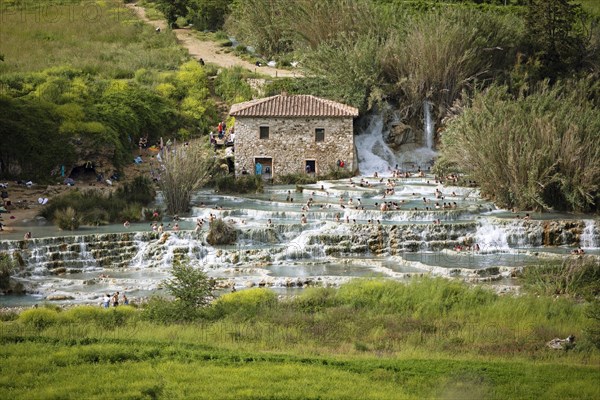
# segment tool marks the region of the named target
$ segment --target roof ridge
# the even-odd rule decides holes
[[[316,116],[339,117],[354,117],[358,116],[358,109],[342,103],[308,94],[300,94],[294,95],[280,94],[264,98],[252,100],[232,105],[230,111],[230,115],[235,116],[270,116],[293,117]]]

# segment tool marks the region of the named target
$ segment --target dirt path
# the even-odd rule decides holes
[[[193,31],[189,29],[174,29],[173,31],[181,45],[186,48],[191,56],[198,61],[201,57],[206,63],[213,63],[223,67],[239,66],[255,72],[274,77],[297,77],[303,75],[298,71],[281,69],[265,66],[259,67],[247,61],[243,60],[231,53],[225,53],[222,47],[211,41],[203,41],[194,36]],[[144,8],[132,3],[125,6],[132,10],[137,17],[149,24],[164,31],[167,28],[165,20],[150,20],[147,16]]]

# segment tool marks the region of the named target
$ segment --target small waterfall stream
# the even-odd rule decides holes
[[[423,104],[424,114],[424,130],[423,135],[424,133],[423,143],[426,148],[432,151],[434,146],[435,123],[432,117],[431,112],[431,104],[429,100],[425,100]]]
[[[594,220],[584,220],[585,227],[581,235],[580,240],[580,247],[587,249],[593,249],[599,247],[598,236],[598,229]]]

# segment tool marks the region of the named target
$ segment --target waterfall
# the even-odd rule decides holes
[[[380,173],[387,173],[394,168],[397,163],[396,157],[394,153],[386,143],[384,139],[384,123],[382,115],[377,114],[372,116],[365,131],[355,137],[355,142],[358,153],[358,163],[361,174],[366,175],[371,175],[376,172]]]
[[[600,246],[597,242],[595,232],[595,220],[584,220],[585,227],[580,237],[580,246],[583,248],[596,248]]]
[[[481,219],[480,225],[475,233],[475,241],[480,247],[483,252],[495,252],[499,250],[508,250],[509,248],[507,233],[505,229],[501,226],[492,224],[488,219]]]
[[[431,114],[431,103],[424,101],[424,119],[425,127],[423,135],[423,146],[419,147],[415,142],[402,143],[399,150],[395,151],[387,144],[386,139],[391,132],[386,126],[383,113],[375,114],[368,117],[369,121],[366,128],[355,137],[355,143],[357,154],[359,170],[362,175],[371,175],[376,172],[380,175],[390,174],[392,170],[398,168],[402,170],[415,171],[419,168],[426,170],[430,167],[437,154],[433,149],[434,145],[434,121]],[[394,122],[399,122],[401,118],[397,115],[393,115]]]
[[[424,125],[423,140],[423,144],[428,150],[433,150],[434,140],[434,133],[435,123],[432,118],[431,113],[431,103],[426,99],[423,104],[424,112]]]

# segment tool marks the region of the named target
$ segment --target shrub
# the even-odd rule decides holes
[[[526,288],[539,294],[552,295],[566,295],[574,297],[594,298],[596,296],[600,295],[600,266],[596,257],[590,256],[591,257],[573,258],[566,259],[560,263],[552,263],[544,265],[534,265],[524,268],[521,277]]]
[[[313,184],[317,182],[317,178],[313,175],[311,175],[304,173],[295,173],[291,174],[279,175],[275,177],[276,183],[281,184],[294,184],[298,185],[309,184]]]
[[[592,320],[592,324],[587,328],[585,332],[592,343],[596,348],[600,349],[600,300],[596,300],[588,304],[586,311],[586,316]]]
[[[185,146],[180,146],[171,152],[166,152],[163,158],[163,163],[164,169],[161,174],[160,184],[164,197],[168,213],[172,215],[184,213],[189,209],[192,194],[208,181],[216,163],[210,148],[200,143]]]
[[[165,287],[182,305],[185,309],[194,309],[205,306],[210,302],[213,297],[213,292],[215,285],[214,280],[209,278],[203,270],[190,266],[192,265],[177,262],[173,265],[171,273],[174,277],[164,282]]]
[[[339,304],[339,302],[336,298],[337,290],[332,288],[314,287],[305,289],[302,293],[293,299],[291,303],[294,307],[306,312],[315,312],[320,311],[325,308],[333,307]]]
[[[65,230],[73,230],[78,229],[81,223],[81,219],[73,207],[68,207],[65,209],[60,209],[55,211],[54,216],[54,220],[60,229]]]
[[[139,177],[132,182],[125,184],[113,193],[106,194],[99,190],[74,190],[53,198],[51,202],[43,208],[40,214],[46,218],[53,221],[62,229],[77,229],[80,224],[95,225],[95,226],[124,221],[139,221],[142,217],[142,207],[154,199],[155,192],[147,178]],[[71,220],[74,216],[76,220],[75,228],[71,228]],[[68,209],[72,209],[71,214],[66,214]],[[75,216],[71,215],[74,210]]]
[[[93,323],[104,329],[112,329],[125,324],[134,319],[136,312],[133,307],[125,306],[120,306],[115,308],[106,309],[95,306],[82,306],[74,307],[64,312],[61,316],[63,320],[81,323]]]
[[[262,178],[257,175],[245,175],[237,178],[231,175],[221,176],[215,178],[214,183],[215,190],[221,193],[235,193],[239,194],[263,192],[264,188],[264,183]]]
[[[91,225],[95,226],[106,225],[110,223],[110,216],[106,210],[97,208],[93,208],[84,214],[81,219],[81,222],[87,225]]]
[[[8,310],[0,312],[0,322],[16,321],[19,317],[19,313],[15,311],[11,310]]]
[[[12,257],[7,253],[0,253],[0,290],[7,290],[10,286],[10,278],[16,268],[16,264]]]
[[[118,198],[123,200],[127,203],[138,203],[145,206],[152,202],[154,200],[156,193],[152,181],[148,178],[144,176],[137,176],[130,182],[126,182],[115,191],[115,196]]]
[[[184,309],[181,304],[173,300],[158,296],[152,296],[149,300],[143,307],[141,317],[146,320],[163,324],[167,324],[177,322],[189,321],[194,319],[194,314],[189,311]]]
[[[29,327],[35,328],[37,330],[43,330],[52,325],[56,324],[58,321],[58,312],[47,308],[37,308],[23,311],[20,315],[18,320],[25,325]]]
[[[353,172],[347,169],[341,168],[331,168],[329,172],[328,172],[324,175],[319,176],[320,181],[321,180],[335,180],[351,178],[354,175]]]
[[[255,288],[226,294],[218,298],[214,303],[213,307],[217,315],[221,316],[232,315],[244,319],[249,319],[254,317],[264,310],[277,304],[277,295],[272,291],[268,289],[259,288]]]
[[[142,210],[142,206],[138,203],[132,203],[134,204],[129,204],[121,211],[120,216],[122,220],[126,220],[132,222],[136,222],[141,220],[143,216]]]
[[[207,238],[207,242],[212,245],[226,245],[235,243],[237,239],[237,231],[230,225],[221,219],[216,219],[209,223],[209,228]]]
[[[222,69],[215,81],[215,93],[228,103],[236,103],[251,100],[254,94],[252,89],[246,81],[250,74],[247,70],[239,66],[234,66],[236,67]]]
[[[440,278],[413,278],[407,283],[397,282],[392,280],[372,279],[357,279],[341,286],[336,296],[336,300],[343,304],[357,308],[386,313],[410,313],[420,317],[439,317],[447,315],[451,310],[468,310],[481,305],[492,303],[497,297],[493,292],[478,288],[471,288],[462,282],[452,281]]]
[[[529,95],[512,96],[507,87],[493,87],[486,91],[475,95],[472,100],[466,100],[467,104],[460,115],[452,119],[442,137],[441,155],[436,164],[436,173],[444,174],[443,168],[453,169],[463,172],[479,183],[483,194],[489,196],[502,207],[515,207],[523,209],[546,209],[550,208],[588,212],[597,210],[600,203],[600,141],[600,120],[594,100],[597,83],[590,78],[575,82],[560,83],[552,87],[545,83],[531,90]]]

